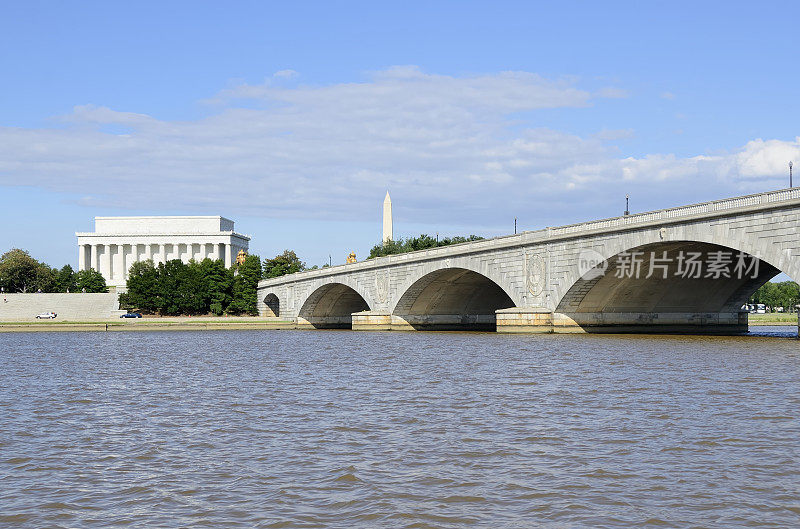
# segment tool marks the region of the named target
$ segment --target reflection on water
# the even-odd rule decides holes
[[[17,527],[352,527],[800,527],[800,343],[782,337],[510,336],[490,334],[249,331],[189,333],[0,334],[0,526]]]
[[[749,335],[756,336],[790,337],[797,337],[798,333],[798,329],[797,325],[784,325],[780,326],[749,326]]]

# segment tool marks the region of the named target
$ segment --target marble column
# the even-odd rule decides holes
[[[225,259],[224,263],[226,268],[230,268],[232,264],[232,255],[231,257],[232,248],[230,243],[223,243],[224,247],[224,259]]]
[[[114,274],[116,267],[114,250],[116,245],[108,244],[105,247],[105,254],[103,254],[107,256],[107,273],[106,277],[107,283],[111,283],[114,278]]]
[[[115,250],[113,257],[111,276],[112,280],[116,282],[124,281],[124,245],[118,244],[112,246]]]
[[[152,244],[148,242],[148,243],[144,245],[144,260],[152,260],[153,258],[152,248]]]
[[[82,271],[82,270],[86,269],[86,245],[79,245],[78,266],[78,271]]]
[[[127,281],[128,274],[127,272],[133,261],[133,254],[135,245],[124,244],[120,245],[121,251],[121,262],[122,262],[120,279],[123,281]]]
[[[104,246],[104,250],[101,265],[101,272],[108,281],[112,280],[111,279],[111,273],[112,269],[111,260],[111,245],[107,244]]]
[[[158,254],[158,262],[161,263],[165,263],[166,261],[166,244],[162,243],[157,246],[159,247]]]
[[[92,243],[90,251],[90,268],[96,270],[94,271],[99,271],[98,256],[98,245]]]

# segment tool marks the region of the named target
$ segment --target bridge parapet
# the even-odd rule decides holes
[[[719,213],[729,213],[733,210],[742,209],[752,210],[761,207],[767,208],[784,202],[800,199],[800,188],[782,190],[750,195],[695,204],[593,221],[552,228],[548,228],[548,237],[552,238],[566,235],[574,235],[601,230],[608,230],[616,228],[629,228],[634,226],[656,222],[683,220],[694,217],[699,218]]]

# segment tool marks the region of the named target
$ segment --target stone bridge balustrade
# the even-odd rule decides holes
[[[792,189],[541,230],[331,267],[263,281],[259,285],[259,307],[262,313],[295,321],[309,327],[344,327],[356,329],[470,329],[506,332],[678,332],[733,333],[747,330],[747,317],[739,308],[759,286],[782,271],[794,279],[800,278],[800,189]],[[730,255],[730,260],[758,257],[759,269],[738,277],[682,277],[678,255],[701,254],[704,262],[721,253]],[[639,255],[640,276],[627,275],[625,267],[632,253]],[[605,270],[597,276],[587,262]],[[735,263],[730,262],[726,269],[730,276]]]

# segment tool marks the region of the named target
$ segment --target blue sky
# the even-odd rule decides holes
[[[292,248],[310,264],[342,262],[351,250],[363,257],[379,239],[381,206],[387,187],[394,198],[395,234],[476,234],[492,236],[511,232],[515,215],[524,230],[616,215],[624,209],[624,194],[631,193],[633,212],[786,187],[787,160],[800,162],[798,74],[800,4],[793,2],[662,2],[397,2],[168,2],[30,2],[4,3],[0,27],[0,249],[22,247],[54,266],[77,262],[75,231],[89,230],[95,215],[174,214],[220,214],[235,219],[238,231],[252,235],[251,250],[264,257]]]

